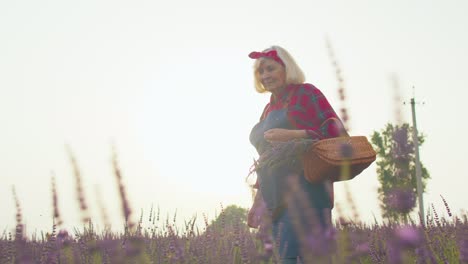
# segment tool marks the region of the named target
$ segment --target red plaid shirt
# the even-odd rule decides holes
[[[311,84],[306,83],[304,84],[292,84],[287,86],[285,90],[280,93],[277,97],[272,94],[270,98],[270,102],[266,105],[260,120],[264,120],[270,111],[288,108],[287,115],[290,122],[298,129],[305,129],[310,139],[321,139],[337,137],[346,133],[343,124],[325,97],[320,90]],[[258,189],[258,179],[253,187]],[[333,194],[331,194],[332,199],[333,201]]]
[[[261,121],[267,116],[270,111],[287,108],[288,112],[287,116],[290,122],[298,129],[305,129],[310,138],[316,138],[320,139],[336,137],[344,132],[343,126],[340,120],[326,98],[319,89],[311,84],[306,83],[304,84],[294,84],[288,85],[284,91],[276,97],[272,94],[270,98],[270,101],[266,106],[261,117]]]

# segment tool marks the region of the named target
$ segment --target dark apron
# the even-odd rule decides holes
[[[298,222],[301,229],[305,230],[313,226],[326,226],[330,219],[324,212],[329,212],[332,207],[330,196],[324,182],[314,183],[310,183],[305,179],[303,170],[299,173],[286,165],[277,167],[273,170],[264,167],[257,170],[257,177],[260,191],[272,218],[272,224],[274,238],[279,236],[280,242],[280,249],[284,251],[285,257],[292,257],[299,256],[299,238],[300,234],[296,233]],[[250,136],[250,141],[255,147],[260,155],[270,148],[271,144],[264,139],[264,132],[273,128],[296,129],[289,121],[287,117],[287,109],[272,110],[265,119],[255,125],[252,130]],[[312,211],[319,225],[311,224],[310,214],[307,210]],[[291,182],[295,182],[295,188],[291,188]]]

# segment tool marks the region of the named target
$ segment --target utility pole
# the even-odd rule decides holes
[[[413,141],[415,149],[415,158],[416,172],[417,188],[419,207],[419,212],[420,220],[423,226],[425,226],[425,219],[423,199],[422,181],[421,170],[421,166],[419,154],[419,150],[418,133],[416,121],[415,102],[414,94],[410,101],[412,110],[413,132]],[[413,90],[414,92],[414,88],[413,86]]]

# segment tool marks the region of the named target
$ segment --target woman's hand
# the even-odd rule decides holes
[[[295,139],[303,138],[307,137],[305,130],[293,130],[278,128],[274,128],[264,132],[264,136],[265,140],[271,143],[276,142],[283,142]]]

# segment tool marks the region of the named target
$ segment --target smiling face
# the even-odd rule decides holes
[[[272,59],[265,58],[261,61],[257,71],[258,77],[263,86],[266,90],[276,94],[286,87],[286,72],[284,67],[279,63]]]

